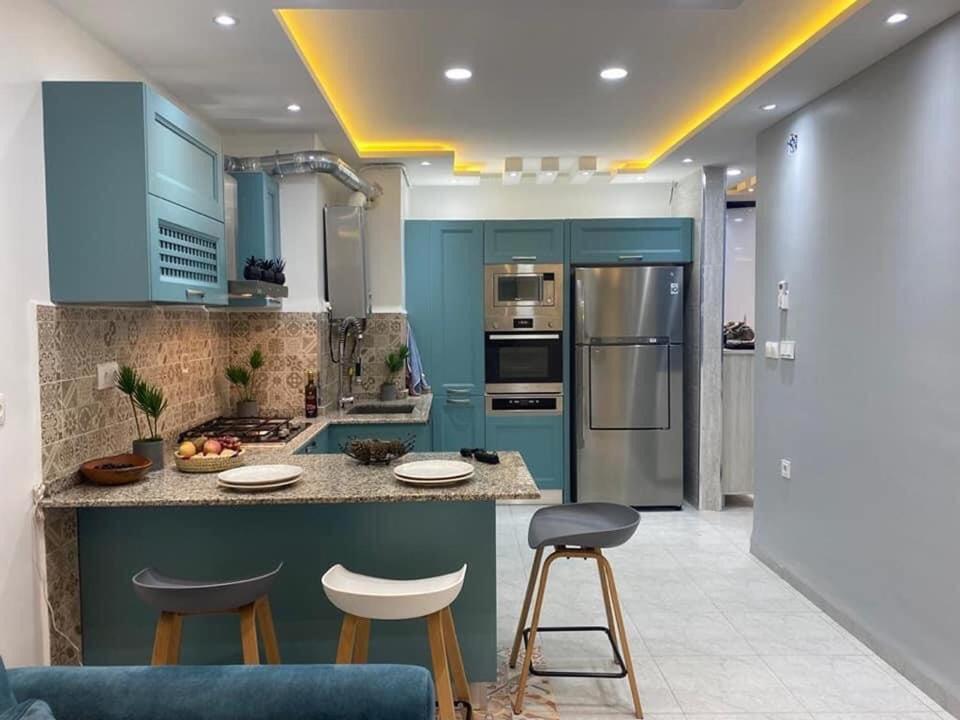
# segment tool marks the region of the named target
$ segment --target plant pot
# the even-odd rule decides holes
[[[380,401],[392,401],[397,399],[397,386],[392,382],[386,382],[381,385],[380,392]]]
[[[254,417],[259,417],[259,407],[257,401],[241,401],[237,403],[236,416],[241,418]]]
[[[276,283],[284,286],[286,279],[285,272],[275,272],[274,274]]]
[[[275,283],[275,275],[274,271],[270,270],[262,270],[262,279],[264,282]]]
[[[248,266],[244,268],[244,277],[246,280],[255,281],[261,280],[262,276],[262,271],[258,268]]]
[[[132,446],[133,454],[149,459],[152,463],[151,471],[155,471],[163,468],[165,464],[164,459],[164,441],[161,439],[149,439],[147,440],[134,440]]]

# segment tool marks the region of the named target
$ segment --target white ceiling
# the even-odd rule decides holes
[[[273,13],[273,8],[311,8],[310,32],[318,41],[337,91],[332,93],[359,140],[384,142],[428,138],[456,146],[458,162],[482,162],[487,172],[498,172],[506,155],[526,157],[531,170],[541,155],[561,156],[563,169],[578,155],[598,155],[601,166],[645,156],[731,78],[751,67],[808,13],[825,4],[825,0],[530,0],[368,0],[327,2],[256,0],[53,0],[61,9],[141,69],[152,80],[225,131],[317,132],[326,146],[359,163],[346,136]],[[756,133],[960,10],[960,0],[873,0],[790,64],[654,166],[646,175],[650,181],[672,180],[690,171],[679,159],[689,155],[699,164],[737,164],[749,175],[752,171]],[[439,152],[428,169],[408,157],[408,172],[414,184],[451,181],[451,155]],[[443,68],[464,63],[474,70],[473,80],[454,86],[442,77]],[[597,71],[606,65],[622,65],[631,71],[626,81],[611,85],[597,79]],[[236,27],[224,31],[211,21],[221,11],[238,17]],[[910,13],[909,22],[890,27],[882,21],[895,9]],[[760,112],[760,103],[777,102],[775,112]],[[297,115],[284,110],[291,101],[304,107]]]

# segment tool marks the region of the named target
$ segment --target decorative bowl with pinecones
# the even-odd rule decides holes
[[[375,464],[387,464],[393,460],[403,456],[410,452],[415,446],[415,437],[411,436],[404,440],[390,440],[350,438],[340,446],[343,453],[364,465]]]

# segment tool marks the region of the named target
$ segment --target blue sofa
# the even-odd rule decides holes
[[[435,720],[434,689],[430,673],[422,667],[393,665],[266,665],[260,666],[70,667],[34,667],[7,670],[7,680],[17,702],[38,698],[47,702],[58,720]]]

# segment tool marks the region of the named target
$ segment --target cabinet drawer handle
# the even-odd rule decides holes
[[[468,399],[447,398],[445,403],[450,404],[465,405],[472,404],[472,400]]]
[[[201,290],[189,288],[185,290],[188,297],[198,297],[202,298],[205,297],[206,292]]]
[[[512,261],[535,261],[537,258],[537,256],[512,256]]]
[[[469,394],[471,390],[470,388],[466,388],[448,387],[446,389],[448,393],[455,394],[459,394],[463,395],[465,394]]]
[[[644,255],[620,255],[618,259],[620,261],[639,260],[643,260]]]

